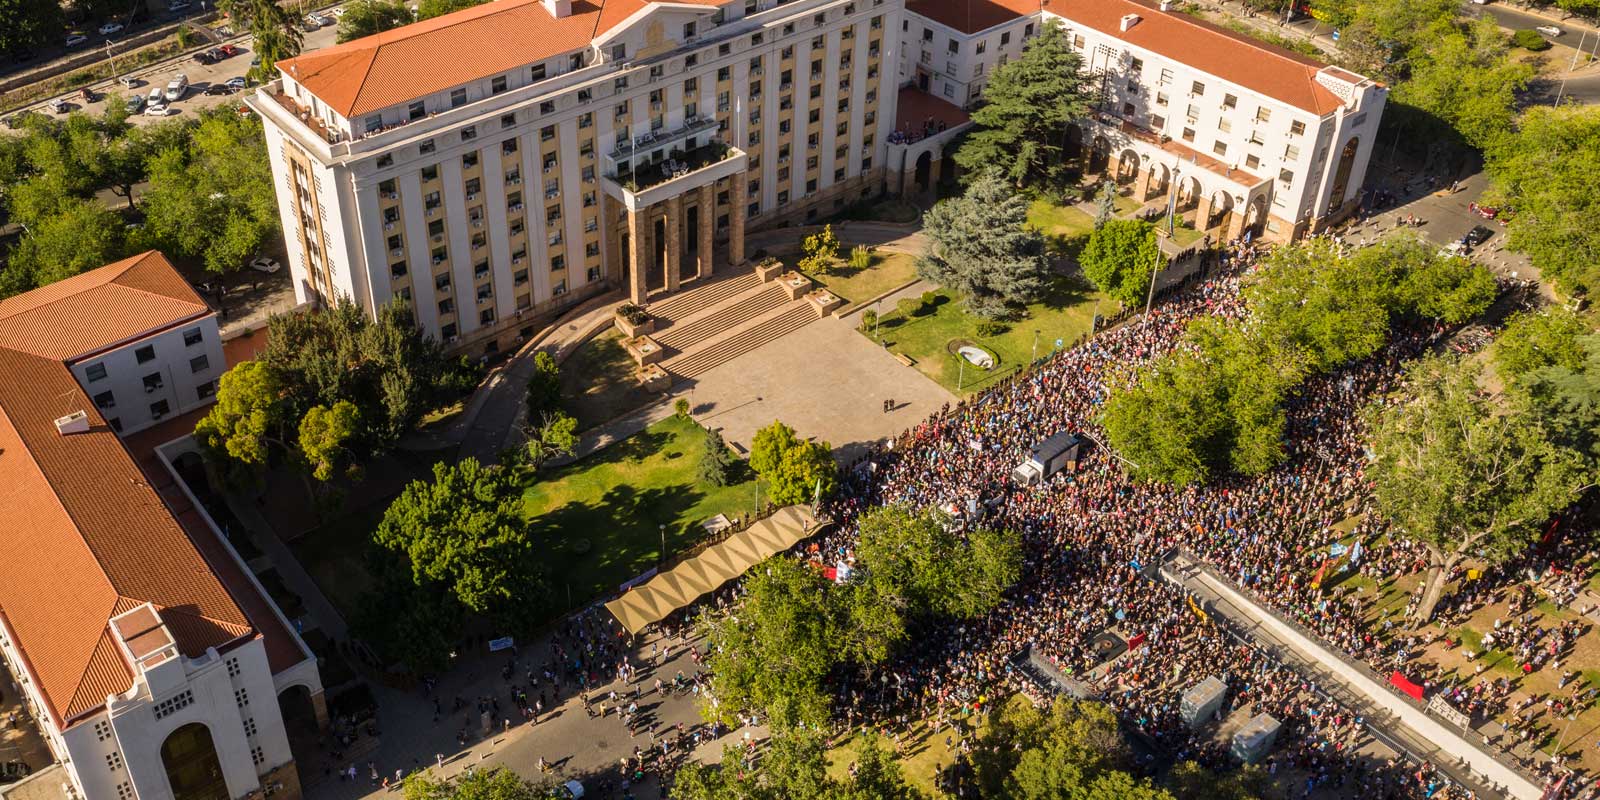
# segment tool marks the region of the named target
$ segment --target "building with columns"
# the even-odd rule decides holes
[[[902,28],[900,79],[959,106],[976,103],[989,74],[1020,53],[1021,45],[1047,22],[1059,23],[1097,85],[1098,103],[1093,117],[1069,132],[1069,149],[1079,154],[1087,171],[1106,174],[1130,190],[1134,199],[1222,241],[1249,235],[1285,241],[1319,231],[1349,216],[1358,207],[1388,89],[1373,80],[1258,41],[1175,10],[1175,3],[1140,0],[910,0]]]
[[[326,714],[316,660],[188,488],[153,457],[132,454],[121,433],[151,425],[144,406],[169,401],[200,407],[212,401],[210,370],[223,368],[215,316],[165,258],[153,251],[0,301],[0,550],[0,662],[64,776],[68,794],[88,800],[231,800],[301,796],[288,728],[298,719],[313,731]]]
[[[514,346],[553,314],[597,294],[619,287],[640,303],[710,273],[714,264],[743,263],[745,230],[824,217],[883,190],[887,132],[893,124],[897,94],[882,72],[894,68],[903,0],[498,0],[278,63],[278,77],[246,100],[264,119],[298,300],[327,302],[346,296],[371,312],[391,300],[410,304],[422,329],[457,351],[483,355]]]

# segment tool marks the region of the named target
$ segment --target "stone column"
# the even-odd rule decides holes
[[[682,195],[669,198],[665,205],[665,222],[664,226],[666,239],[665,278],[665,288],[667,292],[676,292],[679,288],[681,268],[682,240]]]
[[[741,266],[746,262],[745,247],[745,221],[747,193],[747,173],[742,171],[735,174],[731,182],[730,201],[730,232],[728,245],[729,263],[733,266]]]
[[[1248,210],[1248,203],[1245,208],[1241,209],[1236,205],[1228,218],[1225,235],[1222,237],[1222,241],[1232,241],[1241,237],[1244,230],[1246,217]]]
[[[326,732],[329,726],[329,716],[327,708],[325,693],[321,690],[310,695],[312,705],[315,719],[317,723],[319,730]]]
[[[1134,199],[1142,203],[1148,199],[1153,177],[1153,170],[1147,169],[1141,169],[1136,180]]]
[[[1204,193],[1200,196],[1194,228],[1199,231],[1203,232],[1207,230],[1207,225],[1212,208],[1211,195],[1208,193]]]
[[[698,249],[697,278],[709,278],[714,272],[714,246],[713,241],[715,222],[715,192],[714,183],[700,187],[698,201]]]
[[[628,247],[630,301],[636,305],[642,305],[646,302],[648,291],[646,276],[647,266],[645,262],[648,253],[642,240],[650,236],[646,209],[628,210],[629,249]]]

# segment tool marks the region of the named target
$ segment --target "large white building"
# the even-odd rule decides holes
[[[142,470],[118,433],[149,427],[155,420],[209,403],[223,362],[214,314],[161,255],[152,251],[0,302],[0,551],[0,656],[73,794],[88,800],[235,800],[248,797],[298,798],[300,787],[279,698],[313,724],[326,716],[315,659],[189,491],[156,465]]]
[[[882,73],[893,68],[902,0],[496,0],[490,3],[280,62],[279,77],[248,100],[264,118],[298,299],[328,301],[344,295],[370,310],[394,299],[410,304],[423,330],[459,350],[494,352],[532,333],[537,319],[608,288],[625,287],[636,302],[710,272],[713,262],[742,263],[746,227],[827,215],[878,191],[897,94]]]

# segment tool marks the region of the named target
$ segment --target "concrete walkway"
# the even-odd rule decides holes
[[[1209,603],[1211,611],[1224,616],[1270,651],[1316,683],[1317,687],[1362,715],[1371,728],[1416,757],[1429,760],[1459,782],[1465,783],[1484,795],[1513,797],[1519,800],[1539,800],[1543,792],[1536,783],[1467,737],[1483,735],[1477,731],[1465,732],[1424,712],[1415,702],[1388,687],[1368,669],[1353,664],[1304,631],[1267,610],[1202,563],[1181,554],[1161,568],[1162,577]]]
[[[326,597],[289,548],[273,531],[252,500],[229,493],[225,496],[228,507],[246,528],[254,543],[269,557],[288,589],[300,597],[316,626],[335,642],[348,642],[349,635],[347,623],[337,609]]]

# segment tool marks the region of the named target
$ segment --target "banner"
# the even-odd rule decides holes
[[[495,652],[510,649],[514,646],[514,637],[503,637],[501,638],[493,639],[488,642],[489,652]]]
[[[1196,604],[1192,597],[1186,597],[1186,601],[1191,609],[1200,620],[1204,623],[1210,623],[1208,614]]]
[[[1398,671],[1394,671],[1389,678],[1389,682],[1401,691],[1419,701],[1422,701],[1424,696],[1424,688],[1406,678],[1403,674]]]

